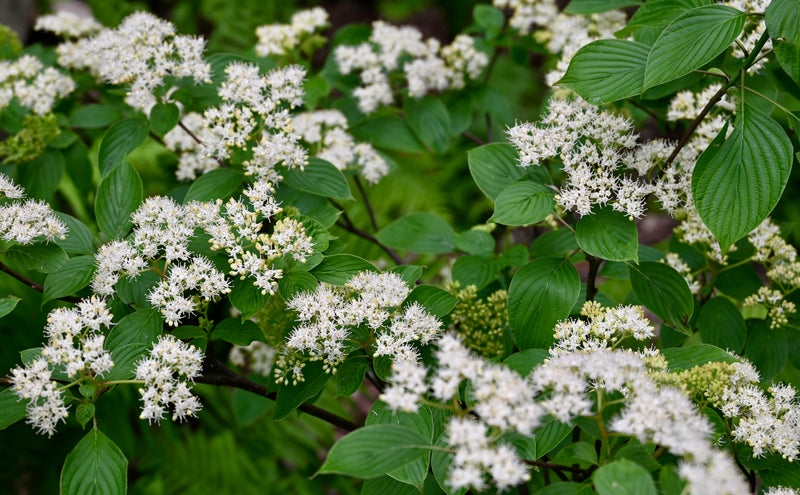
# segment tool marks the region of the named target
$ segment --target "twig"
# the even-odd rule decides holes
[[[232,371],[217,359],[209,359],[204,366],[204,375],[195,379],[196,382],[220,386],[228,386],[248,391],[272,400],[276,400],[277,392],[268,392],[266,387],[250,380]],[[362,426],[347,419],[308,403],[304,403],[299,406],[298,410],[323,420],[346,431],[354,431]]]
[[[177,125],[187,133],[198,145],[202,146],[203,144],[202,140],[200,140],[198,136],[185,126],[181,120],[179,120]],[[227,165],[223,161],[216,157],[213,159],[223,168],[227,168]],[[159,138],[159,141],[163,143]]]
[[[362,197],[369,216],[372,227],[375,232],[377,232],[380,230],[377,223],[373,208],[370,202],[364,187],[358,176],[355,176],[354,178],[357,187]]]
[[[341,211],[343,221],[336,221],[336,225],[345,230],[353,234],[363,238],[375,244],[383,249],[392,259],[397,265],[402,265],[406,262],[393,249],[381,243],[376,237],[361,229],[355,226],[343,208],[335,201],[329,198],[329,202]]]
[[[587,260],[589,264],[589,270],[587,280],[586,302],[593,301],[598,291],[596,284],[597,275],[602,261],[601,259],[587,254]]]
[[[461,133],[464,137],[481,146],[485,145],[486,143],[477,136],[469,131],[465,131]]]
[[[44,292],[44,288],[41,284],[18,273],[2,263],[0,263],[0,271],[4,272],[35,290],[42,293]],[[78,303],[83,299],[72,296],[64,296],[57,298],[63,301],[73,303]]]

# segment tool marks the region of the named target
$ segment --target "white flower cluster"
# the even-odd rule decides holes
[[[764,491],[764,495],[800,495],[800,490],[795,489],[786,487],[779,486],[777,487],[770,487]]]
[[[778,290],[773,290],[768,287],[763,286],[758,289],[757,293],[749,296],[742,302],[745,307],[765,306],[768,310],[768,318],[770,321],[770,328],[775,329],[788,324],[788,316],[796,313],[796,305],[792,302],[784,299],[784,294]]]
[[[451,88],[458,89],[465,87],[466,79],[476,80],[488,64],[488,56],[475,48],[473,38],[466,35],[458,35],[453,43],[442,48],[436,39],[423,40],[420,31],[410,26],[395,27],[382,21],[375,21],[369,41],[355,46],[342,45],[336,48],[335,56],[341,74],[348,74],[354,70],[360,70],[361,86],[355,89],[353,94],[359,101],[359,109],[366,114],[372,113],[381,105],[391,105],[394,100],[389,74],[400,69],[401,56],[411,57],[402,66],[407,82],[409,95],[419,98],[430,91],[444,91]]]
[[[263,57],[271,55],[283,55],[299,47],[303,40],[315,32],[324,29],[328,24],[328,14],[322,7],[316,7],[311,9],[301,10],[293,14],[289,24],[273,24],[260,26],[255,30],[258,41],[254,49],[258,55]]]
[[[75,82],[68,76],[63,74],[53,67],[45,67],[39,59],[32,55],[25,54],[15,60],[7,61],[0,61],[0,110],[7,107],[15,97],[20,105],[29,109],[39,115],[50,113],[57,99],[65,97],[75,89]]]
[[[26,407],[28,422],[40,433],[53,434],[59,421],[64,421],[68,414],[64,401],[63,392],[52,378],[54,371],[62,372],[69,378],[74,378],[78,372],[101,376],[112,369],[114,364],[109,354],[103,347],[105,338],[100,329],[111,325],[113,316],[109,311],[103,299],[93,297],[79,302],[77,308],[57,308],[49,313],[45,330],[48,340],[42,350],[41,356],[35,358],[23,368],[14,368],[11,372],[14,392],[21,399],[29,400]]]
[[[292,131],[292,116],[289,110],[303,104],[305,70],[299,66],[289,66],[273,70],[262,76],[257,65],[235,62],[228,65],[225,71],[228,76],[217,91],[224,102],[219,106],[208,109],[204,114],[204,125],[208,131],[201,147],[204,153],[222,159],[229,157],[232,149],[252,150],[253,157],[245,163],[246,172],[274,184],[281,179],[275,168],[279,163],[291,168],[296,166],[303,167],[307,162],[307,151],[297,143],[299,136]],[[252,142],[258,143],[251,147]]]
[[[61,36],[79,38],[92,35],[103,29],[103,26],[92,17],[80,16],[68,11],[61,11],[54,14],[41,16],[37,18],[34,28],[35,30],[48,31]]]
[[[187,381],[191,382],[202,371],[202,352],[194,346],[186,344],[170,335],[161,335],[148,356],[139,361],[136,366],[136,380],[144,380],[144,387],[139,390],[143,404],[140,419],[147,419],[149,423],[159,423],[171,405],[173,409],[172,420],[184,420],[188,416],[194,416],[201,406],[198,398],[192,394]]]
[[[662,262],[663,262],[677,271],[685,280],[692,294],[696,295],[700,293],[701,286],[699,281],[692,273],[691,267],[683,261],[681,257],[676,253],[668,253]]]
[[[559,15],[559,8],[555,0],[494,0],[493,5],[499,8],[510,8],[513,12],[509,22],[510,26],[524,34],[530,33],[533,26],[548,26],[552,24]]]
[[[772,0],[726,0],[723,4],[741,11],[749,13],[760,14],[757,16],[748,16],[749,23],[745,27],[743,34],[739,36],[738,40],[742,46],[734,45],[733,55],[738,58],[744,59],[750,54],[755,47],[756,43],[766,30],[766,26],[763,15],[766,11]],[[758,72],[770,58],[766,56],[757,60],[749,69],[753,71]],[[772,49],[772,40],[768,39],[761,51],[768,54]],[[741,50],[741,46],[745,51]]]
[[[752,447],[754,456],[759,457],[768,452],[777,452],[786,459],[797,460],[800,455],[800,408],[794,387],[783,384],[772,385],[767,393],[759,385],[759,375],[749,362],[733,363],[736,370],[730,379],[730,384],[724,388],[721,398],[721,405],[720,409],[724,416],[738,421],[731,432],[736,441],[746,443]]]
[[[195,83],[210,82],[211,66],[202,59],[206,41],[201,37],[177,35],[175,25],[147,12],[137,12],[128,16],[115,29],[105,29],[91,37],[85,37],[73,42],[62,43],[57,49],[61,65],[77,69],[86,69],[109,83],[130,85],[125,101],[132,107],[147,113],[160,99],[158,92],[168,93],[165,78],[169,76],[176,78],[192,78]]]
[[[315,292],[300,293],[287,302],[287,308],[298,313],[297,319],[300,323],[291,333],[286,341],[286,352],[279,357],[274,376],[287,384],[291,377],[292,382],[303,381],[302,368],[305,361],[322,361],[326,372],[335,373],[338,366],[354,348],[351,344],[355,328],[364,324],[372,331],[370,351],[374,356],[387,356],[396,361],[417,361],[418,353],[411,343],[418,341],[426,345],[440,332],[441,323],[417,303],[400,307],[410,292],[409,288],[399,275],[389,272],[381,273],[363,272],[347,280],[345,286],[339,287],[321,283]]]
[[[263,376],[269,376],[274,365],[277,352],[274,348],[263,342],[255,341],[247,346],[234,345],[231,349],[228,358],[231,363],[241,368],[246,369]]]
[[[176,173],[176,179],[183,181],[192,181],[199,176],[219,167],[219,162],[212,157],[203,152],[198,141],[203,142],[210,138],[210,131],[203,126],[203,116],[195,112],[190,112],[182,116],[181,122],[198,140],[179,126],[172,129],[163,137],[164,145],[170,150],[176,152],[179,156],[179,161]]]
[[[652,190],[651,186],[628,177],[618,177],[615,172],[621,167],[626,151],[635,149],[638,135],[632,131],[632,123],[627,119],[608,112],[604,112],[580,99],[571,100],[553,99],[549,103],[548,112],[540,124],[522,123],[508,129],[508,139],[520,152],[519,166],[539,165],[542,160],[557,157],[561,159],[567,179],[555,198],[559,205],[568,210],[574,209],[581,215],[592,214],[594,206],[609,204],[616,210],[637,218],[645,213],[644,199]]]
[[[255,278],[254,284],[266,292],[273,293],[282,271],[271,266],[280,257],[289,256],[302,263],[313,251],[313,245],[301,223],[291,218],[282,219],[275,223],[272,234],[261,233],[262,225],[258,212],[252,212],[244,202],[232,199],[226,205],[225,213],[221,212],[222,202],[191,202],[184,206],[164,197],[150,197],[132,215],[135,228],[130,239],[113,241],[101,247],[96,255],[97,267],[91,288],[99,294],[112,295],[120,275],[135,277],[151,263],[156,266],[159,259],[165,259],[161,281],[147,296],[151,303],[159,307],[170,325],[178,325],[181,319],[196,308],[197,302],[194,296],[187,296],[186,291],[199,291],[198,297],[210,301],[230,291],[230,282],[211,262],[190,252],[189,245],[199,227],[211,236],[212,249],[224,249],[229,256],[230,275]],[[274,212],[281,210],[273,202],[271,207]]]
[[[380,398],[392,408],[413,411],[426,393],[445,404],[455,399],[465,400],[474,417],[450,419],[448,444],[456,450],[447,483],[455,488],[472,487],[481,490],[486,487],[487,473],[499,489],[527,480],[527,473],[513,451],[496,442],[506,430],[529,436],[547,415],[566,423],[578,416],[593,416],[607,393],[622,393],[626,406],[607,423],[608,431],[637,437],[641,442],[652,442],[683,458],[679,466],[680,475],[688,482],[687,493],[698,495],[708,493],[744,493],[746,485],[730,456],[711,447],[711,424],[695,407],[684,391],[653,378],[665,373],[665,361],[656,350],[640,354],[627,350],[616,350],[606,346],[628,336],[643,340],[653,335],[653,330],[637,307],[603,308],[591,303],[584,311],[589,318],[587,322],[564,322],[556,329],[562,334],[550,352],[551,357],[525,377],[470,353],[455,335],[446,334],[438,340],[437,367],[431,374],[422,364],[399,361],[394,364],[391,385]],[[462,397],[461,382],[469,380],[468,396]],[[782,405],[792,400],[785,389],[781,389]],[[781,412],[785,417],[789,408],[784,406]]]
[[[797,251],[795,247],[788,243],[781,237],[779,227],[772,222],[768,217],[755,229],[748,234],[748,240],[757,250],[752,259],[767,266],[767,277],[785,288],[792,289],[800,287],[800,263],[797,259]]]
[[[315,155],[330,162],[340,170],[344,170],[350,167],[357,167],[364,179],[373,184],[389,173],[389,168],[386,162],[369,143],[357,143],[347,131],[348,125],[346,117],[338,110],[319,110],[319,111],[300,113],[294,117],[294,126],[295,132],[300,135],[305,142],[311,145]]]
[[[586,302],[581,309],[581,314],[586,320],[575,320],[571,319],[559,322],[555,327],[554,332],[555,342],[550,350],[550,355],[555,356],[580,350],[587,350],[616,347],[623,339],[631,337],[639,341],[645,341],[654,337],[656,332],[640,306],[622,306],[602,308],[598,302]]]
[[[0,238],[7,241],[13,241],[23,245],[31,244],[38,238],[43,237],[49,241],[65,238],[68,231],[66,225],[56,216],[51,208],[47,203],[37,200],[29,200],[25,201],[15,201],[0,205]],[[13,180],[4,174],[0,173],[0,195],[10,199],[19,199],[24,198],[25,193],[23,188],[15,184]]]
[[[676,213],[677,218],[683,217],[679,226],[674,229],[674,234],[677,240],[681,242],[699,247],[703,250],[705,255],[721,264],[727,264],[727,254],[723,256],[719,243],[708,228],[703,222],[695,208],[687,208]],[[735,246],[731,246],[729,252],[737,250]]]

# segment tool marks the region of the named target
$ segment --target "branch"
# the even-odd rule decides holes
[[[358,176],[354,176],[355,182],[358,189],[364,201],[371,223],[373,229],[376,233],[380,230],[377,223],[374,211],[367,195],[364,187]]]
[[[196,382],[220,386],[228,386],[245,390],[272,400],[276,400],[277,392],[268,392],[266,387],[250,380],[232,371],[217,359],[208,359],[204,365],[204,375],[195,379]],[[303,403],[297,409],[347,431],[354,431],[362,426],[347,419],[308,403]]]
[[[44,293],[44,288],[41,284],[18,273],[2,263],[0,263],[0,271],[4,272],[33,289],[41,293]],[[63,301],[73,303],[78,303],[83,299],[72,296],[62,296],[64,297],[57,298]]]
[[[602,259],[589,255],[587,255],[587,260],[589,264],[589,270],[587,280],[587,284],[586,301],[593,301],[598,291],[596,284],[597,275],[602,261]]]
[[[383,249],[392,259],[397,265],[402,265],[406,262],[393,249],[381,243],[377,238],[365,231],[355,226],[341,205],[329,198],[329,202],[341,211],[343,222],[337,220],[336,225],[345,230],[353,234],[363,238],[375,244]]]
[[[472,141],[477,144],[477,145],[482,146],[486,144],[484,141],[474,134],[470,132],[466,131],[464,131],[463,133],[462,131],[462,136]]]

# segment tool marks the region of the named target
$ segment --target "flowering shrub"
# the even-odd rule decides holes
[[[174,23],[139,10],[114,27],[66,13],[40,16],[34,28],[64,40],[54,46],[23,46],[8,33],[0,54],[0,160],[0,286],[9,293],[0,303],[7,342],[0,400],[0,428],[20,435],[25,422],[39,435],[73,437],[58,482],[63,494],[127,493],[155,493],[202,492],[259,493],[290,473],[276,474],[275,462],[262,465],[237,452],[237,441],[263,452],[260,431],[277,452],[303,439],[313,480],[300,476],[281,489],[364,493],[675,494],[800,494],[800,404],[795,387],[800,385],[800,260],[787,236],[795,186],[789,182],[796,151],[800,82],[800,0],[570,1],[562,11],[555,0],[499,0],[475,6],[471,26],[446,41],[424,36],[417,28],[379,21],[334,29],[324,8],[296,11],[287,24],[264,18],[247,54],[208,53],[204,37],[181,34]],[[224,448],[217,464],[240,484],[228,486],[202,470],[192,450],[168,456],[198,479],[177,481],[146,460],[161,433]],[[515,115],[511,104],[534,94],[542,101],[538,118]],[[666,224],[660,239],[643,243],[647,224]],[[334,430],[294,417],[327,421]]]

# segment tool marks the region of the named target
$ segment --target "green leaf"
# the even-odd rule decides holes
[[[97,494],[114,495],[127,493],[127,460],[122,452],[108,437],[95,427],[81,439],[75,447],[67,456],[61,473],[60,486],[60,495],[92,495]]]
[[[671,465],[666,465],[659,471],[659,485],[665,495],[682,495],[686,483],[680,476],[677,471],[677,466]]]
[[[448,222],[434,214],[423,212],[417,212],[402,217],[379,231],[376,236],[381,243],[390,247],[422,254],[436,254],[452,252],[455,248],[455,232]]]
[[[148,121],[141,117],[132,117],[120,121],[113,124],[104,135],[100,144],[98,162],[102,174],[104,178],[119,166],[124,164],[126,156],[140,145],[148,136],[150,125]]]
[[[536,367],[542,364],[549,356],[549,351],[542,349],[529,349],[512,354],[503,361],[504,364],[524,377],[530,374],[531,371]]]
[[[19,398],[13,391],[11,387],[7,387],[0,391],[0,430],[3,430],[22,419],[26,417],[26,400],[19,400]]]
[[[62,153],[58,151],[50,149],[46,149],[42,155],[35,159],[18,168],[19,172],[18,179],[20,185],[24,187],[28,197],[45,200],[50,200],[56,190],[64,175],[66,170],[65,159]]]
[[[454,281],[458,281],[462,287],[473,285],[479,290],[486,286],[496,279],[499,273],[499,269],[496,262],[484,256],[472,255],[474,256],[462,256],[457,258],[452,268],[452,277]]]
[[[740,266],[727,269],[717,274],[714,280],[714,285],[716,289],[733,298],[743,300],[747,297],[757,292],[759,288],[763,286],[763,282],[753,268],[748,265],[740,265]]]
[[[365,480],[362,486],[361,495],[419,495],[420,491],[415,486],[398,481],[388,476],[374,478]]]
[[[495,199],[494,215],[488,220],[510,226],[518,226],[531,225],[542,221],[552,212],[555,205],[553,190],[541,184],[530,181],[519,181],[506,186]]]
[[[615,34],[618,38],[627,36],[641,27],[662,28],[667,26],[679,16],[687,11],[700,6],[713,4],[713,0],[649,0],[639,7],[628,22],[627,26]]]
[[[580,293],[580,277],[574,266],[566,259],[554,257],[546,257],[536,259],[522,267],[514,276],[509,287],[508,296],[508,306],[509,326],[519,349],[538,348],[547,348],[554,342],[553,329],[556,322],[568,316]]]
[[[710,148],[699,158],[692,177],[692,191],[696,206],[701,218],[718,240],[723,253],[735,242],[758,226],[777,204],[788,180],[792,164],[792,144],[780,125],[767,115],[752,107],[743,105],[735,123],[735,129],[718,151]],[[707,153],[713,153],[705,160]]]
[[[218,168],[204,174],[191,184],[184,198],[183,203],[185,204],[191,201],[209,201],[220,199],[224,201],[233,194],[240,186],[244,177],[240,171],[229,168]]]
[[[81,256],[70,259],[56,272],[51,273],[45,278],[44,289],[42,299],[42,303],[55,299],[73,294],[90,283],[95,271],[95,260],[93,256]]]
[[[518,153],[511,145],[503,143],[493,143],[471,149],[467,152],[469,169],[471,174],[479,189],[488,197],[494,201],[501,192],[509,185],[515,182],[527,174],[527,169],[518,166],[519,158]]]
[[[560,444],[565,439],[570,435],[573,430],[573,426],[569,424],[563,423],[555,419],[552,419],[545,424],[535,429],[533,435],[537,442],[537,446],[536,457],[540,458],[548,454]]]
[[[657,490],[654,482],[648,471],[640,465],[627,459],[621,459],[602,466],[592,474],[592,481],[599,495],[657,495]]]
[[[765,21],[769,34],[772,39],[783,38],[790,44],[800,45],[800,0],[772,0],[766,10]]]
[[[294,297],[297,293],[314,291],[318,287],[318,282],[316,278],[308,272],[298,271],[284,273],[283,277],[278,281],[279,293],[284,300],[288,300]]]
[[[274,419],[277,420],[283,419],[303,403],[317,395],[325,386],[331,375],[323,371],[322,361],[315,361],[307,364],[303,369],[303,374],[305,381],[296,383],[296,385],[279,383],[276,399],[274,413]]]
[[[453,455],[448,451],[450,448],[446,438],[446,434],[441,434],[437,439],[435,446],[439,448],[431,452],[431,460],[430,467],[436,481],[443,492],[447,495],[462,495],[467,492],[467,488],[462,488],[458,490],[454,490],[447,482],[449,476],[450,468],[453,462]]]
[[[17,245],[10,248],[4,253],[5,263],[24,269],[37,271],[43,273],[52,273],[60,269],[69,259],[68,255],[58,246],[54,244],[36,244],[24,246]]]
[[[564,13],[571,14],[584,14],[600,13],[622,8],[641,5],[643,3],[639,0],[572,0],[564,10]]]
[[[106,127],[123,117],[122,111],[116,106],[112,105],[93,104],[79,108],[72,116],[70,120],[70,126],[78,128],[87,128],[94,129]]]
[[[725,297],[715,297],[705,303],[700,312],[697,324],[703,342],[719,347],[728,349],[735,352],[740,353],[745,343],[747,331],[746,324],[737,307]]]
[[[376,424],[361,428],[347,435],[335,443],[317,474],[338,473],[363,478],[373,478],[403,466],[427,454],[429,450],[430,443],[417,432],[402,426],[387,424]]]
[[[404,120],[396,116],[384,116],[380,117],[373,117],[365,119],[358,124],[350,128],[350,133],[356,140],[369,142],[379,149],[418,153],[423,153],[425,149]]]
[[[547,232],[535,239],[530,248],[530,257],[535,257],[559,255],[565,255],[579,248],[578,247],[574,234],[570,229],[563,228]]]
[[[405,98],[403,108],[409,126],[422,142],[438,154],[444,153],[450,144],[451,130],[450,116],[443,102],[438,98],[431,96],[425,96],[419,99],[411,98]]]
[[[423,267],[419,265],[401,265],[393,267],[388,271],[399,274],[408,286],[413,287],[420,278],[423,271]]]
[[[175,127],[180,120],[180,109],[173,103],[158,103],[151,108],[150,115],[150,127],[155,134],[162,137]]]
[[[335,285],[343,285],[352,277],[366,271],[377,271],[377,269],[370,263],[362,258],[349,254],[335,254],[326,256],[321,263],[314,268],[310,272],[318,281]]]
[[[337,395],[346,397],[355,393],[360,387],[363,381],[369,365],[368,360],[361,356],[361,358],[352,358],[347,360],[337,368],[336,377],[336,383]]]
[[[633,291],[639,301],[665,322],[670,325],[685,333],[690,334],[687,323],[694,309],[693,297],[685,280],[678,272],[666,264],[658,262],[643,262],[638,265],[628,264]]]
[[[758,320],[751,325],[748,331],[744,354],[758,370],[762,381],[766,382],[775,377],[784,367],[788,358],[789,343],[787,340],[785,330],[781,328],[771,329],[766,320]]]
[[[263,294],[263,289],[254,285],[251,277],[244,280],[238,279],[234,281],[231,293],[229,295],[229,299],[234,306],[242,312],[241,319],[247,319],[251,317],[265,305],[269,299],[270,293]]]
[[[88,402],[90,403],[82,403],[77,406],[75,414],[76,419],[83,429],[86,425],[95,415],[95,407],[94,403]]]
[[[575,229],[575,237],[578,244],[583,251],[599,258],[611,261],[625,261],[632,260],[638,263],[638,235],[635,222],[620,212],[615,211],[609,207],[604,207],[594,214],[581,217]]]
[[[739,361],[722,349],[708,344],[700,344],[687,347],[666,348],[661,351],[667,360],[669,369],[673,371],[680,370],[687,370],[700,365],[710,362],[719,362],[734,363]]]
[[[308,164],[301,170],[297,167],[282,172],[284,183],[296,189],[319,196],[328,197],[335,199],[354,199],[350,191],[348,183],[343,174],[331,163],[316,157],[311,157]]]
[[[505,24],[505,16],[503,12],[495,7],[485,4],[477,4],[473,9],[473,17],[474,23],[484,31],[489,39],[493,38],[500,34]]]
[[[21,299],[16,296],[10,295],[0,299],[0,318],[4,317],[12,311],[17,305]]]
[[[134,278],[121,276],[115,287],[117,292],[117,296],[126,304],[133,304],[141,308],[151,308],[152,306],[147,299],[147,295],[161,280],[160,276],[154,271],[145,271]]]
[[[56,239],[54,242],[68,253],[75,254],[94,254],[95,250],[94,243],[94,238],[88,227],[81,221],[65,213],[55,211],[55,215],[66,224],[68,231],[65,239]]]
[[[800,85],[800,44],[795,44],[780,40],[773,40],[773,50],[779,63],[784,70],[796,83]]]
[[[211,340],[223,340],[236,345],[243,346],[247,346],[255,341],[266,342],[262,329],[254,322],[250,320],[243,320],[240,318],[228,318],[217,324],[211,334]]]
[[[112,172],[101,181],[98,187],[95,203],[95,213],[100,230],[111,239],[124,237],[132,225],[131,215],[143,200],[143,187],[141,179],[135,169],[129,163],[123,163],[115,168]]]
[[[455,244],[458,249],[467,253],[488,256],[493,254],[495,247],[495,241],[491,234],[480,230],[470,230],[456,235]]]
[[[648,46],[634,41],[612,39],[595,41],[580,48],[573,57],[565,74],[556,84],[573,90],[591,103],[598,104],[627,98],[642,93],[646,65],[650,51]],[[615,84],[608,84],[611,79]]]
[[[680,15],[663,31],[654,44],[648,56],[644,79],[644,90],[678,78],[699,68],[711,61],[730,46],[739,35],[744,27],[747,17],[745,13],[723,5],[710,5],[694,8]]]
[[[439,318],[442,318],[451,312],[458,302],[458,298],[443,289],[429,285],[420,285],[415,287],[407,297],[403,304],[408,305],[413,302],[417,302],[421,305],[431,314]]]

